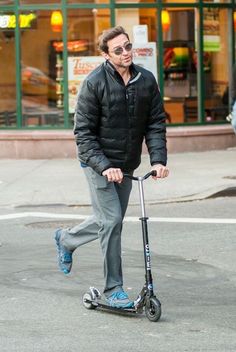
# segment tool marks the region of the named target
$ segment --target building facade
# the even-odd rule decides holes
[[[115,25],[122,25],[127,30],[134,47],[134,61],[152,71],[157,78],[163,98],[169,126],[196,125],[206,126],[223,124],[231,106],[231,89],[233,78],[232,74],[235,57],[235,40],[236,18],[234,14],[234,0],[183,1],[165,0],[86,0],[0,0],[0,130],[71,129],[73,125],[73,118],[77,93],[85,76],[103,60],[97,49],[97,38],[103,30]]]

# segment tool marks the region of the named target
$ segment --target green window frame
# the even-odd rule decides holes
[[[169,3],[161,0],[157,0],[151,3],[117,3],[113,0],[108,3],[100,4],[92,3],[68,4],[66,0],[62,0],[55,4],[21,5],[19,0],[14,0],[13,5],[0,5],[0,12],[9,11],[15,14],[17,24],[15,28],[15,45],[16,85],[16,104],[17,122],[16,126],[10,129],[55,129],[55,127],[43,127],[38,126],[34,127],[22,127],[21,84],[21,80],[20,59],[21,55],[20,50],[20,31],[18,23],[19,14],[21,11],[42,10],[53,10],[60,9],[63,15],[63,28],[62,33],[63,47],[64,90],[64,126],[56,128],[59,129],[66,129],[71,128],[69,125],[68,100],[68,67],[67,60],[68,56],[67,49],[67,11],[70,9],[109,9],[111,14],[110,25],[114,26],[116,22],[116,17],[115,10],[129,8],[151,8],[157,10],[157,20],[158,26],[156,42],[157,42],[157,49],[159,53],[158,70],[160,91],[163,95],[164,89],[164,80],[163,76],[164,72],[163,63],[163,42],[161,20],[161,10],[167,8],[188,8],[197,9],[199,13],[199,19],[198,38],[197,43],[198,47],[197,54],[198,63],[197,76],[199,97],[198,102],[198,122],[192,123],[192,125],[206,125],[204,118],[204,89],[203,80],[204,76],[203,63],[203,9],[210,7],[212,8],[227,9],[229,22],[229,72],[231,72],[235,61],[235,49],[234,51],[235,36],[233,23],[233,13],[236,8],[235,0],[232,0],[227,3],[220,3],[206,2],[200,0],[193,3],[179,2],[173,2]],[[168,126],[184,126],[184,123],[173,124]],[[9,129],[9,127],[4,127],[0,129]],[[224,123],[223,121],[216,124]]]

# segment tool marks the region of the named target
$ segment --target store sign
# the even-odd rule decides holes
[[[142,43],[138,43],[134,42],[133,45],[133,62],[138,65],[152,72],[156,79],[157,81],[157,62],[156,43],[154,42]]]
[[[35,21],[37,17],[35,14],[31,13],[29,14],[20,14],[19,17],[19,27],[22,29],[27,29],[35,27]],[[9,30],[14,29],[16,26],[16,16],[12,14],[13,15],[0,15],[0,29]],[[33,24],[34,21],[34,26]]]
[[[88,74],[102,63],[104,62],[104,58],[101,56],[69,56],[68,59],[68,66],[69,100],[69,111],[70,113],[74,113],[77,100],[77,95],[79,91],[81,84]]]
[[[68,41],[67,46],[67,48],[69,52],[82,52],[88,50],[88,40],[77,40],[73,41]],[[58,52],[62,52],[64,46],[62,41],[55,41],[54,43],[53,41],[53,46],[57,53]]]

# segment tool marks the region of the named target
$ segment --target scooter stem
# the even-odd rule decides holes
[[[145,209],[144,196],[143,183],[143,179],[142,177],[138,177],[138,181],[139,193],[140,200],[141,212],[142,218],[146,218],[146,213]]]

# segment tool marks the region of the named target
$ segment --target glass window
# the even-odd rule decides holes
[[[181,3],[191,3],[198,2],[198,0],[182,0],[184,1],[181,0]],[[178,1],[176,0],[163,0],[163,3],[178,3]]]
[[[63,60],[62,54],[58,58],[55,51],[55,42],[61,42],[62,36],[62,24],[60,14],[57,13],[57,22],[51,23],[51,21],[54,11],[35,11],[27,14],[20,14],[27,16],[32,19],[27,28],[20,26],[21,40],[21,68],[22,90],[22,103],[23,125],[28,126],[34,126],[53,125],[58,126],[64,124],[63,103],[63,68],[62,64]]]
[[[14,0],[1,0],[1,4],[0,5],[12,5],[14,2]]]
[[[198,117],[197,86],[196,59],[194,33],[195,14],[193,9],[179,9],[166,9],[162,11],[162,24],[163,36],[164,56],[163,60],[164,70],[164,95],[165,109],[167,114],[168,122],[171,123],[196,122]]]
[[[14,20],[15,16],[9,13],[0,13],[0,127],[5,127],[16,126],[16,80],[15,57],[15,41],[14,28],[15,24]]]
[[[228,96],[229,76],[229,40],[228,17],[228,9],[206,8],[205,7],[203,15],[203,30],[204,52],[204,65],[205,87],[205,118],[207,122],[213,122],[219,120],[225,120],[226,115],[228,114],[229,102]]]
[[[206,2],[211,3],[216,3],[214,2],[223,3],[228,3],[232,1],[230,0],[216,0],[218,1],[214,0],[203,0],[203,2],[208,3]]]
[[[105,3],[110,3],[110,0],[86,0],[88,1],[84,0],[67,0],[68,4],[73,4],[88,3],[100,4]]]
[[[147,27],[147,41],[156,41],[156,34],[157,26],[156,17],[156,9],[138,8],[119,8],[121,9],[116,9],[116,25],[120,25],[123,26],[129,35],[132,42],[139,40],[135,37],[134,39],[134,27],[137,26],[142,25],[146,25]]]
[[[154,3],[157,1],[155,0],[116,0],[116,3]]]
[[[68,10],[68,77],[69,99],[69,111],[71,124],[73,121],[73,117],[76,103],[76,99],[79,88],[86,75],[103,62],[104,60],[97,48],[97,39],[104,29],[110,28],[110,11],[107,9],[80,9],[76,10]]]
[[[61,0],[20,0],[20,5],[24,5],[26,4],[30,5],[41,4],[49,4],[56,3],[60,4],[61,2]]]

